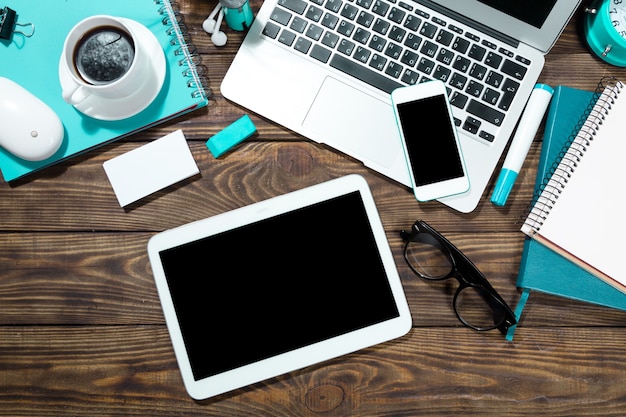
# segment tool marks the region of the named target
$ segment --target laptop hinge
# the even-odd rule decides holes
[[[413,0],[417,3],[421,4],[458,21],[469,26],[476,28],[476,30],[480,31],[509,45],[516,48],[519,46],[520,42],[513,38],[500,32],[486,26],[467,17],[429,0]]]

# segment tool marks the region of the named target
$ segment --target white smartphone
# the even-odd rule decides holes
[[[430,81],[393,90],[391,96],[414,194],[418,201],[428,201],[466,192],[471,188],[463,158],[461,147],[444,83],[440,81]]]

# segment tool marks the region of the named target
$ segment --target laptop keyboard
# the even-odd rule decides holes
[[[492,142],[527,71],[529,60],[517,54],[513,47],[475,32],[443,16],[400,0],[279,0],[263,31],[264,36],[360,80],[387,93],[398,87],[436,79],[446,83],[457,126],[485,141]]]

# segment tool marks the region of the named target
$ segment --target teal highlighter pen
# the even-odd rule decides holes
[[[550,86],[543,84],[536,84],[527,104],[504,162],[493,192],[491,198],[491,202],[497,206],[504,206],[511,191],[521,168],[547,109],[554,91]]]

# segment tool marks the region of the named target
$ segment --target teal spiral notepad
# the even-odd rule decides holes
[[[41,99],[57,113],[65,128],[64,144],[56,154],[43,161],[31,162],[20,159],[0,148],[0,168],[5,181],[11,181],[114,140],[116,140],[204,106],[208,103],[206,84],[199,67],[197,58],[191,52],[194,48],[184,42],[189,39],[169,0],[114,0],[98,1],[76,0],[6,0],[5,5],[17,11],[19,21],[33,23],[35,32],[29,37],[16,33],[8,40],[0,40],[0,75],[16,82]],[[144,110],[135,116],[117,121],[105,121],[85,116],[62,99],[59,75],[59,63],[66,35],[74,25],[85,17],[99,14],[104,14],[132,19],[144,25],[155,35],[163,49],[166,59],[166,72],[164,84],[156,99]]]

